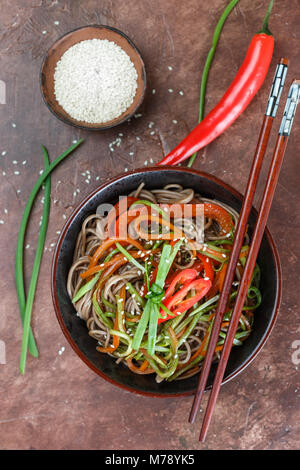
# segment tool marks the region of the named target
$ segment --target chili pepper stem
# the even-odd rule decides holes
[[[274,2],[274,0],[270,0],[269,6],[268,7],[267,12],[265,16],[263,25],[261,30],[258,31],[257,34],[262,34],[262,33],[273,36],[272,35],[271,30],[270,32],[268,25],[269,19]]]

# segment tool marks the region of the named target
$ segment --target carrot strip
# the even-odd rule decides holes
[[[120,343],[120,337],[117,335],[113,335],[113,345],[114,346],[105,348],[101,347],[97,347],[96,349],[100,352],[110,353],[115,351],[118,347]],[[125,289],[125,285],[121,287],[120,293],[120,297],[122,300],[122,305],[121,310],[124,311],[126,293]],[[117,308],[116,315],[114,322],[114,330],[119,330],[119,329],[118,309]],[[123,319],[120,320],[123,321]]]
[[[144,370],[141,370],[140,367],[136,367],[132,362],[132,358],[128,358],[126,361],[128,368],[133,372],[137,374],[141,374],[142,375],[155,373],[155,372],[152,368],[148,368]]]
[[[176,352],[178,344],[178,340],[176,335],[172,327],[170,326],[169,325],[168,330],[170,336],[171,342],[172,340],[173,351]]]
[[[129,237],[125,238],[119,238],[109,239],[102,242],[101,244],[94,253],[91,259],[89,267],[90,268],[96,265],[98,261],[108,248],[109,248],[117,242],[127,242],[127,244],[135,246],[138,250],[144,250],[144,248],[140,243],[135,240]]]
[[[147,240],[163,240],[167,239],[168,240],[176,238],[176,239],[184,237],[184,233],[177,228],[171,223],[166,220],[161,218],[157,216],[147,215],[141,215],[134,219],[134,227],[136,232],[140,238]],[[155,222],[161,225],[167,226],[167,227],[174,232],[172,233],[169,232],[164,234],[156,234],[145,232],[141,229],[140,225],[142,221]]]
[[[100,271],[101,270],[105,270],[109,267],[120,261],[128,262],[128,259],[124,260],[124,255],[122,254],[117,254],[110,260],[102,264],[104,266],[98,265],[92,267],[80,274],[80,276],[84,279]],[[134,258],[139,258],[144,257],[146,250],[143,249],[138,251],[140,252],[134,251],[129,251],[129,254]],[[155,253],[159,250],[152,250],[151,254],[152,253]],[[141,254],[140,251],[141,251],[143,252]]]
[[[149,364],[150,363],[146,360],[145,359],[139,368],[140,371],[143,372],[148,368]]]

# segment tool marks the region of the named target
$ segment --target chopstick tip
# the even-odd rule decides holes
[[[279,62],[281,64],[288,66],[289,64],[289,59],[284,57],[285,58],[281,58]]]
[[[199,437],[199,442],[204,443],[206,439],[207,431],[208,430],[201,430]]]

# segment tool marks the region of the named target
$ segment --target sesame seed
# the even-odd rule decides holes
[[[5,207],[4,212],[6,214],[8,214],[8,211]]]
[[[168,89],[169,94],[170,93],[173,93],[173,89],[169,88],[171,89]]]
[[[171,71],[173,70],[173,67],[172,66],[168,66],[168,70]]]
[[[18,163],[16,160],[12,160],[14,161],[12,162],[14,165]]]
[[[57,21],[54,21],[55,26],[56,25],[59,25],[59,21],[55,20]]]
[[[42,32],[43,35],[47,34],[47,32],[48,31],[44,30]]]
[[[18,171],[14,171],[14,172],[15,175],[19,175],[21,173]]]
[[[151,135],[155,135],[155,131],[151,131],[150,134]]]
[[[154,89],[152,89],[152,94],[155,94],[156,92],[156,90]]]
[[[22,163],[22,165],[26,165],[27,161],[28,160],[24,160]]]
[[[27,244],[25,247],[25,249],[29,249],[30,248],[30,244]]]
[[[13,121],[12,126],[14,128],[16,128],[16,125]]]
[[[5,156],[7,152],[6,151],[2,151],[1,155],[4,156]]]
[[[177,124],[179,122],[176,120],[172,120],[172,121],[173,124]]]
[[[4,220],[1,219],[0,222],[0,224],[4,224]]]
[[[180,89],[179,93],[182,97],[184,94],[185,93],[181,90]]]

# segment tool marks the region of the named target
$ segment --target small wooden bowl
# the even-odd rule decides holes
[[[42,64],[40,76],[40,82],[42,94],[45,102],[52,113],[59,119],[68,124],[82,129],[101,130],[110,128],[120,124],[129,119],[136,111],[142,102],[145,94],[146,84],[146,75],[144,63],[140,53],[137,48],[129,38],[122,32],[112,27],[101,25],[91,25],[76,29],[64,35],[54,43],[47,53]],[[82,41],[91,39],[105,39],[113,42],[123,49],[127,53],[134,65],[138,75],[137,82],[137,90],[132,104],[127,110],[118,117],[110,121],[103,123],[89,123],[72,118],[60,105],[56,99],[54,91],[54,76],[56,64],[67,50],[74,45]]]

